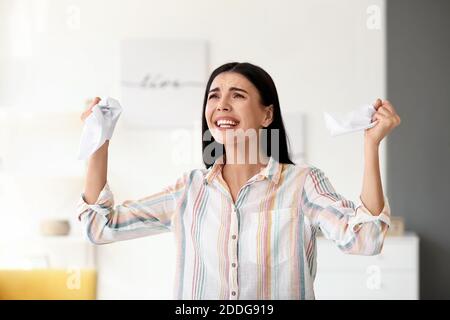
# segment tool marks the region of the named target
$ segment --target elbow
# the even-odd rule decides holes
[[[103,242],[99,239],[94,238],[91,236],[89,236],[87,237],[90,243],[94,245],[101,245],[105,243]]]
[[[353,244],[351,247],[350,253],[358,255],[372,256],[379,255],[382,251],[386,234],[387,229],[383,223],[369,223],[361,227],[355,235]]]
[[[371,251],[370,254],[372,256],[378,255],[382,253],[382,251],[384,244],[384,234],[380,236],[380,242],[379,240],[378,245],[375,246],[374,250]]]
[[[100,245],[105,243],[100,239],[102,238],[95,237],[91,232],[91,230],[87,229],[85,231],[85,237],[91,244],[96,245]]]
[[[378,245],[380,246],[376,246],[373,250],[370,250],[364,253],[363,255],[370,256],[374,256],[379,255],[382,251],[382,245]]]
[[[371,256],[375,256],[380,254],[382,250],[382,246],[377,246],[375,247],[369,246],[365,247],[361,247],[345,251],[344,252],[352,255]]]
[[[374,238],[372,238],[372,241],[360,241],[360,243],[353,248],[350,253],[357,255],[370,256],[374,256],[378,255],[382,252],[384,241],[384,234],[380,234],[380,235]]]
[[[112,241],[108,241],[104,235],[104,231],[105,227],[100,227],[94,228],[92,227],[92,223],[88,223],[85,227],[84,230],[85,238],[91,243],[95,245],[100,245],[109,243]]]
[[[93,236],[93,235],[89,233],[89,231],[85,234],[87,234],[87,238],[89,242],[95,245],[102,245],[107,244],[112,242],[110,241],[108,241],[100,236]]]
[[[84,228],[82,228],[85,239],[92,244],[97,245],[107,244],[111,242],[108,238],[108,227],[107,225],[108,221],[102,216],[93,211],[91,211],[82,217],[81,221]]]
[[[111,235],[111,233],[109,228],[106,224],[95,226],[97,227],[92,227],[92,224],[88,224],[85,230],[87,238],[88,238],[89,242],[90,242],[95,245],[100,245],[112,243],[114,238]]]

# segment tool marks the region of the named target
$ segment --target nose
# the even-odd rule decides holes
[[[218,111],[230,111],[231,108],[230,107],[225,101],[220,101],[217,106],[216,109]]]

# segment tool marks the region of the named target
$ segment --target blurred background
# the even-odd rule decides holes
[[[318,242],[318,269],[315,287],[317,299],[450,299],[450,278],[446,275],[450,264],[449,210],[445,200],[450,193],[450,59],[450,2],[443,0],[304,0],[300,1],[174,0],[161,1],[149,0],[0,0],[0,220],[0,299],[172,299],[175,264],[175,249],[171,233],[95,247],[86,240],[75,214],[75,207],[84,186],[86,162],[77,159],[82,126],[80,115],[94,96],[110,96],[119,100],[124,109],[110,144],[108,178],[116,203],[149,195],[171,183],[185,171],[202,166],[200,124],[203,92],[209,73],[221,64],[232,61],[251,62],[264,68],[276,83],[295,161],[309,163],[323,169],[338,192],[352,200],[357,200],[361,190],[364,160],[362,132],[331,138],[323,119],[323,111],[346,113],[379,97],[391,100],[403,122],[381,145],[381,166],[384,191],[391,204],[393,223],[382,254],[372,257],[344,256],[332,242],[321,238]]]

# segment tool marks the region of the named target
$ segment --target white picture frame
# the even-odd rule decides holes
[[[161,129],[192,128],[193,123],[201,121],[202,104],[208,73],[208,46],[205,40],[169,39],[126,39],[121,42],[121,75],[120,79],[121,97],[121,103],[123,108],[122,119],[124,126],[130,129]]]

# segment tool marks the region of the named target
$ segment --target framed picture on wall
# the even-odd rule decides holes
[[[200,122],[204,91],[208,74],[208,49],[207,42],[202,40],[174,39],[126,39],[121,42],[121,83],[121,99],[123,110],[122,114],[124,125],[130,129],[185,128],[192,128],[193,123]]]

